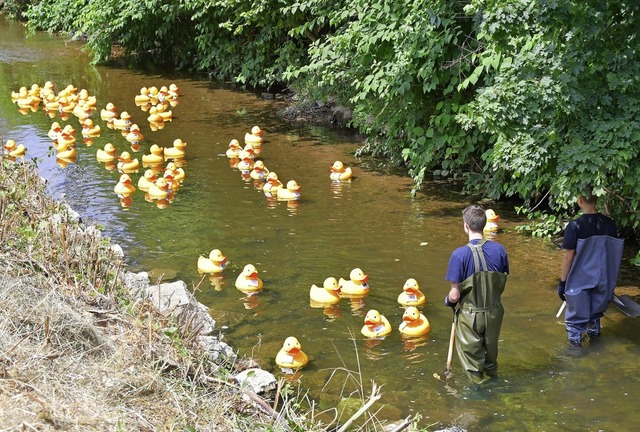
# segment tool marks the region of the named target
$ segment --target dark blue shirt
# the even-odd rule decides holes
[[[454,250],[450,258],[448,269],[445,280],[455,283],[461,283],[475,272],[472,252],[470,248],[465,245]],[[506,249],[501,244],[494,241],[488,241],[482,245],[482,250],[486,260],[489,271],[495,271],[509,274],[509,267]],[[481,240],[472,240],[471,244],[476,244]]]
[[[600,213],[593,214],[584,214],[568,224],[565,229],[564,237],[562,245],[562,249],[576,250],[578,239],[585,239],[597,235],[605,235],[613,237],[617,237],[617,228],[612,219]]]

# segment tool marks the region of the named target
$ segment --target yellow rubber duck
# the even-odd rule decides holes
[[[149,114],[146,120],[150,123],[157,124],[164,124],[164,119],[158,112],[157,106],[153,105],[149,110]]]
[[[44,108],[48,111],[53,111],[57,112],[59,110],[59,106],[60,106],[59,102],[55,95],[51,93],[46,96],[44,100]]]
[[[164,149],[164,157],[167,158],[179,159],[185,157],[185,150],[184,150],[187,145],[187,143],[178,138],[173,141],[173,147],[167,148]]]
[[[277,354],[275,360],[276,363],[279,367],[287,369],[298,369],[307,365],[308,361],[308,356],[302,351],[300,342],[294,336],[290,336],[285,339],[282,347]]]
[[[83,137],[96,137],[100,136],[101,132],[101,129],[99,125],[94,125],[93,119],[87,118],[82,123],[83,128],[81,133]]]
[[[430,324],[427,318],[414,306],[410,306],[405,309],[403,316],[403,322],[399,325],[399,330],[403,335],[414,336],[421,336],[427,334],[430,330]]]
[[[242,271],[238,276],[235,283],[236,288],[240,289],[242,291],[249,292],[258,291],[263,288],[263,284],[262,280],[258,276],[258,272],[254,265],[250,264],[247,264]]]
[[[340,299],[340,288],[335,277],[329,277],[325,279],[322,287],[318,287],[317,285],[313,284],[310,289],[310,298],[312,306],[321,307],[338,303]]]
[[[171,110],[167,110],[166,106],[164,104],[160,103],[156,105],[157,116],[158,115],[161,117],[164,122],[168,122],[172,121],[172,119],[173,115]]]
[[[170,174],[172,181],[178,183],[182,182],[185,178],[186,174],[183,168],[179,167],[173,162],[169,162],[166,167],[165,170],[165,176],[166,176],[168,170]]]
[[[75,146],[67,146],[63,144],[57,144],[56,147],[57,154],[56,155],[57,159],[60,159],[69,162],[75,162],[77,155],[77,151]]]
[[[86,106],[86,102],[84,100],[80,100],[76,105],[73,110],[73,114],[82,122],[84,120],[92,116],[93,112],[91,108]]]
[[[243,151],[240,152],[240,160],[237,165],[237,168],[241,171],[248,173],[252,170],[253,170],[254,165],[254,161],[249,152],[243,150]]]
[[[163,200],[167,198],[171,192],[170,191],[168,182],[163,177],[159,177],[154,184],[150,185],[148,192],[149,198],[153,200]]]
[[[487,220],[483,232],[488,233],[493,233],[498,231],[498,226],[497,222],[500,220],[500,216],[495,213],[493,209],[487,209],[485,212],[486,218]]]
[[[174,100],[178,98],[179,94],[179,87],[174,83],[169,84],[168,95],[169,98]]]
[[[272,171],[268,174],[266,178],[266,182],[263,187],[263,193],[272,195],[277,193],[277,190],[283,187],[283,184],[280,182],[276,173]]]
[[[391,333],[392,328],[387,318],[375,309],[370,309],[367,313],[364,320],[364,325],[361,329],[361,333],[366,337],[372,338],[376,338],[383,337]]]
[[[276,195],[279,200],[300,200],[300,190],[301,188],[294,179],[287,182],[286,188],[282,187],[277,189]]]
[[[126,140],[132,144],[140,144],[140,143],[144,138],[143,134],[140,131],[140,129],[138,125],[134,123],[130,125],[129,131],[125,137]]]
[[[156,144],[153,144],[150,148],[150,154],[142,155],[142,162],[143,166],[156,165],[160,164],[164,162],[164,148],[160,147]]]
[[[118,182],[114,188],[114,192],[120,197],[125,197],[131,195],[136,191],[135,186],[131,184],[131,177],[127,174],[122,174],[120,177]]]
[[[418,283],[414,278],[408,278],[403,287],[403,292],[399,295],[397,299],[398,303],[404,306],[423,306],[426,302],[426,296],[420,291]]]
[[[255,180],[262,180],[266,179],[266,178],[269,173],[268,169],[264,165],[263,161],[259,160],[254,163],[254,165],[253,169],[250,173],[250,178],[251,178]]]
[[[48,132],[48,136],[52,141],[56,142],[58,138],[62,131],[62,128],[58,122],[53,122]]]
[[[352,296],[364,296],[368,294],[370,289],[368,283],[368,275],[363,272],[360,268],[354,268],[350,273],[350,280],[346,280],[342,278],[339,279],[339,284],[341,288],[341,296],[345,297]]]
[[[157,105],[159,101],[158,100],[159,89],[155,86],[151,86],[150,88],[149,86],[149,96],[150,100],[149,100],[152,105]]]
[[[21,86],[17,92],[13,91],[11,92],[11,96],[13,103],[17,102],[18,99],[22,99],[27,97],[28,95],[28,90],[27,88],[23,86],[22,88]]]
[[[335,161],[331,168],[330,179],[333,181],[339,181],[350,180],[352,177],[352,171],[350,167],[345,167],[341,161]]]
[[[261,145],[263,141],[263,135],[264,131],[261,130],[259,126],[254,126],[251,130],[251,132],[246,133],[245,136],[244,140],[246,144],[259,145]]]
[[[3,146],[3,148],[7,154],[11,157],[23,157],[26,152],[26,147],[22,144],[16,145],[15,141],[9,138]]]
[[[211,274],[218,273],[222,272],[226,267],[227,259],[219,249],[214,249],[210,252],[209,257],[199,256],[197,264],[198,271],[202,273],[207,273]]]
[[[115,117],[109,120],[109,125],[116,129],[125,130],[129,130],[132,123],[131,120],[131,115],[127,111],[123,111],[120,115],[120,119]]]
[[[140,91],[140,94],[136,95],[134,99],[136,105],[141,105],[145,104],[150,103],[151,100],[149,94],[149,89],[146,87],[142,87]]]
[[[115,160],[116,156],[116,150],[112,143],[108,143],[104,145],[104,149],[98,149],[96,153],[96,158],[98,162],[111,162]]]
[[[101,119],[105,121],[109,121],[110,120],[118,117],[117,110],[116,106],[112,103],[110,102],[108,103],[107,103],[106,107],[101,110],[100,115]]]
[[[151,185],[155,183],[157,179],[156,173],[152,169],[147,169],[143,175],[139,178],[138,183],[138,189],[147,192],[151,186]]]
[[[123,151],[118,157],[117,169],[125,173],[133,172],[138,170],[139,166],[139,161],[136,157],[134,160],[129,152]]]
[[[77,141],[74,135],[75,129],[70,125],[66,125],[62,130],[58,136],[57,140],[57,144],[65,147],[74,147]]]
[[[242,148],[239,143],[236,139],[232,139],[229,144],[226,153],[227,158],[238,158],[240,157],[240,153],[242,150]]]

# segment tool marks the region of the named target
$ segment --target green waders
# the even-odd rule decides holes
[[[507,274],[488,270],[487,264],[481,246],[486,242],[482,240],[476,245],[468,244],[473,254],[475,273],[460,284],[461,297],[456,314],[456,336],[455,347],[464,370],[468,377],[473,383],[481,384],[497,376],[497,369],[498,343],[504,312],[500,299],[506,284]]]

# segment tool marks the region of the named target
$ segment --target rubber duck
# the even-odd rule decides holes
[[[53,122],[48,132],[48,136],[53,142],[57,141],[58,137],[62,131],[62,128],[58,122]]]
[[[500,220],[500,216],[495,213],[493,209],[488,209],[485,211],[486,219],[487,219],[484,229],[483,227],[483,232],[488,233],[494,233],[498,230],[498,226],[497,222]]]
[[[164,162],[164,148],[160,147],[156,144],[153,144],[150,148],[150,154],[142,155],[142,162],[143,166],[156,165],[160,164]]]
[[[143,134],[140,131],[140,127],[136,124],[131,124],[129,131],[125,137],[126,140],[132,144],[140,144],[140,143],[144,138]]]
[[[57,144],[65,147],[71,147],[75,146],[77,140],[73,134],[75,133],[75,129],[70,125],[66,125],[62,130],[58,136],[57,140]]]
[[[143,175],[139,178],[138,183],[138,189],[147,192],[152,184],[154,184],[157,179],[156,173],[152,170],[151,169],[147,169]]]
[[[243,147],[243,151],[245,151],[252,160],[254,160],[256,156],[256,151],[251,144],[246,144],[244,148]]]
[[[115,160],[116,156],[116,150],[112,143],[106,143],[103,149],[98,149],[96,153],[96,158],[98,162],[111,162]]]
[[[254,165],[253,169],[250,173],[250,178],[254,179],[255,180],[264,180],[267,176],[269,172],[262,161],[260,160],[259,160],[254,163]]]
[[[392,328],[387,318],[375,309],[370,309],[367,313],[364,320],[364,325],[361,329],[361,333],[366,337],[372,338],[376,338],[383,337],[391,333]]]
[[[179,94],[179,88],[175,83],[171,83],[169,86],[168,91],[168,96],[169,98],[174,100],[178,98]]]
[[[403,292],[399,295],[397,300],[400,305],[407,306],[423,306],[426,302],[426,296],[420,291],[418,283],[414,278],[408,278],[403,287]]]
[[[44,108],[49,111],[53,111],[57,112],[59,109],[59,102],[55,95],[53,94],[48,94],[44,100]]]
[[[430,324],[427,318],[414,306],[410,306],[405,309],[403,316],[403,322],[399,325],[399,330],[403,335],[414,336],[422,336],[430,331]]]
[[[261,145],[263,141],[263,133],[264,133],[260,128],[259,126],[254,126],[251,130],[251,132],[246,133],[244,138],[245,142],[246,143],[254,145]]]
[[[276,194],[278,189],[283,187],[283,184],[279,180],[277,174],[274,172],[270,172],[266,178],[266,182],[263,187],[263,192],[266,194]]]
[[[137,158],[133,159],[132,158],[129,152],[123,151],[118,157],[118,162],[117,166],[118,170],[122,171],[126,173],[136,171],[139,167],[139,162]]]
[[[282,187],[277,189],[276,195],[279,200],[300,200],[300,187],[295,180],[291,180],[287,182],[286,188]]]
[[[131,115],[127,111],[123,111],[120,115],[120,119],[115,117],[109,120],[109,124],[113,127],[117,129],[125,130],[129,130],[131,123]]]
[[[94,123],[92,119],[88,118],[82,122],[83,130],[82,128],[82,133],[83,137],[96,137],[100,136],[101,130],[100,126],[98,125],[94,125]]]
[[[148,193],[150,199],[155,200],[162,200],[167,198],[170,193],[169,185],[167,181],[163,177],[159,177],[149,188],[147,193]]]
[[[368,283],[368,275],[363,272],[360,268],[354,268],[350,273],[350,280],[346,280],[342,278],[339,279],[339,283],[341,290],[341,296],[364,296],[368,294],[370,289]]]
[[[236,288],[240,289],[240,290],[249,292],[262,290],[263,284],[262,280],[258,276],[258,272],[254,265],[250,264],[247,264],[242,271],[238,276],[235,283]]]
[[[329,277],[325,279],[322,287],[318,287],[317,285],[313,284],[310,289],[310,300],[322,306],[335,304],[339,302],[340,298],[340,288],[335,277]]]
[[[3,148],[7,154],[11,157],[23,157],[26,152],[26,147],[22,144],[16,145],[15,141],[9,138],[3,146]]]
[[[77,155],[77,151],[75,146],[67,146],[63,144],[58,144],[56,147],[57,154],[56,155],[57,158],[62,160],[75,162]]]
[[[187,145],[187,143],[178,138],[173,141],[173,147],[167,148],[164,149],[164,158],[173,158],[175,159],[184,158],[185,154],[185,150],[184,150]]]
[[[156,106],[157,115],[161,117],[164,122],[168,122],[172,121],[172,117],[173,115],[171,110],[167,110],[166,106],[164,104],[160,103]]]
[[[229,158],[238,158],[240,157],[240,153],[242,150],[242,148],[239,143],[236,139],[232,139],[229,144],[228,147],[229,147],[227,151],[226,152],[226,156]]]
[[[72,113],[82,122],[84,120],[92,116],[93,112],[93,111],[90,107],[86,106],[86,102],[84,100],[80,100],[76,105],[74,108]]]
[[[203,256],[199,256],[197,264],[198,271],[202,273],[207,273],[211,274],[218,273],[222,272],[226,267],[227,259],[222,253],[219,249],[214,249],[209,254],[208,258]]]
[[[146,120],[150,123],[158,124],[162,124],[164,123],[164,119],[158,112],[157,106],[153,105],[149,110],[149,114]]]
[[[172,181],[178,183],[182,182],[185,178],[186,174],[183,168],[179,167],[173,162],[169,162],[166,167],[165,170],[165,176],[168,170],[171,173]]]
[[[55,88],[55,84],[50,81],[47,81],[42,87],[40,91],[40,96],[43,100],[50,94],[54,94]]]
[[[58,101],[59,103],[59,107],[58,111],[61,113],[68,113],[66,114],[72,113],[74,108],[75,108],[76,103],[71,100],[67,97],[65,96],[61,96],[63,97],[59,97]]]
[[[114,192],[120,197],[125,197],[131,195],[136,190],[134,185],[131,184],[131,177],[127,174],[122,174],[120,177],[118,182],[114,188]]]
[[[350,167],[345,167],[341,161],[335,161],[331,168],[330,179],[333,181],[338,181],[347,180],[351,179],[352,175],[352,171]]]
[[[149,87],[149,100],[152,105],[157,105],[159,101],[158,100],[158,95],[159,91],[157,87],[153,86],[150,86],[152,87]]]
[[[308,362],[308,357],[301,349],[301,344],[294,336],[290,336],[285,339],[282,347],[277,354],[275,361],[279,367],[287,369],[298,369],[304,367]]]
[[[241,171],[248,173],[252,170],[253,170],[254,164],[253,158],[251,156],[249,152],[243,150],[243,151],[240,152],[240,160],[237,165],[237,168]]]
[[[11,96],[13,103],[17,102],[18,99],[22,99],[27,97],[28,95],[28,90],[27,88],[23,86],[22,88],[21,86],[17,92],[13,91],[11,92]]]
[[[149,90],[147,87],[142,87],[140,91],[140,94],[136,95],[134,99],[136,104],[137,105],[141,105],[145,104],[150,103]]]

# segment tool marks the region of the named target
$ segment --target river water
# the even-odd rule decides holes
[[[628,318],[612,307],[603,321],[603,340],[576,353],[567,349],[562,319],[554,317],[560,305],[554,290],[562,253],[551,243],[522,236],[513,229],[520,221],[506,204],[493,207],[502,218],[497,238],[509,251],[511,273],[503,300],[506,311],[500,345],[500,380],[483,389],[469,388],[454,356],[454,374],[447,387],[432,376],[444,372],[451,325],[451,311],[441,303],[449,288],[443,278],[451,251],[466,242],[460,213],[468,201],[445,185],[431,182],[413,199],[409,177],[380,169],[375,161],[354,157],[360,138],[345,130],[289,124],[276,116],[284,103],[233,90],[227,85],[164,73],[144,72],[90,65],[78,42],[40,32],[27,37],[22,25],[0,16],[0,138],[25,144],[28,158],[36,159],[54,197],[67,202],[87,220],[102,225],[105,234],[124,247],[129,271],[149,271],[154,280],[183,280],[194,289],[199,300],[209,306],[225,338],[241,355],[254,357],[263,368],[301,384],[322,410],[340,405],[340,400],[368,395],[373,380],[383,388],[377,418],[393,420],[420,414],[422,425],[455,425],[475,431],[541,431],[630,430],[640,422],[640,320]],[[21,113],[10,98],[11,91],[52,80],[58,90],[71,83],[97,97],[98,111],[111,101],[119,111],[127,110],[145,137],[137,153],[119,132],[94,115],[103,132],[90,143],[78,143],[76,163],[58,163],[47,133],[54,120],[41,111]],[[96,161],[96,150],[111,141],[119,152],[127,150],[140,159],[153,143],[168,148],[177,137],[188,143],[182,165],[187,177],[167,207],[148,202],[140,190],[122,203],[113,190],[120,174]],[[266,131],[260,159],[285,182],[293,178],[302,186],[300,202],[272,201],[234,169],[225,155],[230,139],[242,139],[254,124]],[[369,274],[370,294],[360,301],[343,299],[337,306],[325,309],[309,307],[309,287],[331,276],[346,278],[355,266]],[[432,324],[430,334],[420,339],[404,339],[397,330],[404,312],[396,301],[406,279],[415,277],[429,300],[422,310]],[[181,89],[173,120],[155,132],[133,98],[143,86],[161,86],[175,83]],[[281,373],[273,361],[286,336],[297,336],[310,359],[309,365],[294,376]],[[383,340],[366,340],[359,332],[368,309],[377,309],[389,319],[395,330]],[[203,278],[197,271],[197,257],[219,247],[230,260],[221,279]],[[257,295],[247,296],[233,286],[237,275],[249,263],[256,265],[265,288]],[[355,180],[336,185],[329,182],[329,167],[337,159],[354,168]],[[625,264],[618,284],[633,293],[637,292],[640,270]],[[79,122],[73,115],[67,122],[80,131]],[[130,174],[135,184],[145,170]]]

